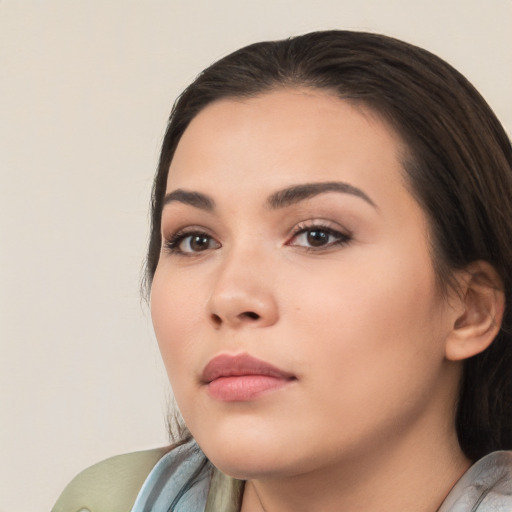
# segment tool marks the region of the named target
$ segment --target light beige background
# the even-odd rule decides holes
[[[166,1],[90,0],[0,0],[0,411],[0,512],[35,512],[49,510],[62,488],[81,468],[114,454],[157,446],[166,443],[164,415],[168,394],[146,308],[139,298],[139,277],[147,239],[149,190],[171,101],[193,76],[213,60],[246,43],[327,28],[349,28],[384,32],[426,47],[453,63],[481,90],[511,134],[512,124],[512,0],[331,0],[170,0]]]

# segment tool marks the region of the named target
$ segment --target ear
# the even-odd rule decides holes
[[[505,306],[505,299],[502,281],[495,269],[488,263],[484,261],[476,261],[469,265],[458,277],[459,291],[458,302],[454,312],[456,317],[451,331],[446,342],[446,358],[453,361],[464,360],[484,351],[492,342],[500,330]]]

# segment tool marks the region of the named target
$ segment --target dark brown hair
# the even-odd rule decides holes
[[[473,261],[486,260],[498,271],[503,283],[507,304],[502,329],[488,350],[465,362],[456,420],[460,445],[467,456],[474,460],[495,449],[512,449],[512,340],[511,336],[512,272],[512,149],[509,139],[487,103],[462,75],[441,59],[422,49],[389,37],[370,33],[343,31],[326,31],[312,33],[280,41],[262,42],[245,47],[223,58],[202,72],[177,100],[173,108],[164,139],[152,197],[152,226],[147,261],[147,282],[149,287],[159,259],[161,241],[160,228],[162,206],[169,167],[178,142],[191,120],[207,105],[221,98],[254,96],[279,87],[307,87],[329,90],[341,98],[368,106],[385,118],[401,136],[409,150],[403,162],[410,189],[428,216],[432,235],[432,254],[439,282],[449,286],[453,270],[466,268]]]

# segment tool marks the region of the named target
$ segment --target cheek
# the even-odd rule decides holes
[[[366,255],[361,251],[339,263],[335,262],[302,272],[300,276],[291,277],[287,282],[292,283],[288,291],[288,298],[295,302],[295,310],[300,310],[304,314],[303,318],[306,325],[321,327],[331,324],[344,331],[356,326],[366,329],[374,327],[390,329],[394,326],[400,330],[409,324],[415,325],[419,318],[428,319],[431,315],[437,301],[434,277],[428,260],[424,262],[418,261],[412,253],[409,258],[401,258],[394,254],[387,257],[384,252]]]
[[[155,333],[163,360],[173,389],[177,388],[179,384],[183,379],[181,375],[190,373],[190,364],[186,363],[194,358],[195,348],[199,341],[196,320],[199,316],[198,306],[200,302],[191,292],[194,287],[181,281],[179,276],[167,275],[162,269],[157,269],[153,282],[151,292],[151,315]]]
[[[441,319],[434,282],[429,272],[418,275],[419,268],[406,268],[403,262],[374,270],[370,266],[363,268],[360,260],[357,271],[345,271],[330,275],[330,279],[313,279],[304,281],[289,294],[296,301],[294,310],[298,313],[293,321],[295,336],[294,346],[290,348],[302,370],[304,388],[308,394],[307,418],[302,419],[310,431],[322,432],[333,444],[339,442],[339,433],[326,426],[325,411],[329,411],[328,424],[344,424],[343,437],[354,440],[377,429],[381,432],[393,431],[398,424],[407,424],[429,401],[442,370],[444,357],[443,335],[438,325]]]
[[[354,258],[354,262],[348,261],[336,269],[325,269],[325,273],[308,273],[288,294],[295,302],[295,323],[301,344],[308,357],[327,370],[323,377],[351,386],[362,381],[394,382],[398,376],[415,381],[415,370],[424,365],[438,366],[444,357],[442,321],[433,273],[429,260],[413,253],[408,257],[399,258],[394,252],[394,258],[386,258],[384,254],[379,254],[379,258]]]

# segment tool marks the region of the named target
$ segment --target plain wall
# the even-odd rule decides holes
[[[469,78],[489,101],[508,131],[512,132],[512,0],[447,0],[443,1],[383,0],[210,0],[129,0],[0,0],[0,415],[0,512],[35,512],[49,510],[66,483],[81,469],[111,455],[166,444],[165,415],[169,393],[152,332],[147,307],[139,296],[139,282],[147,239],[149,194],[160,143],[172,101],[197,72],[217,58],[247,43],[297,34],[316,29],[347,28],[383,32],[423,46],[449,61]]]

